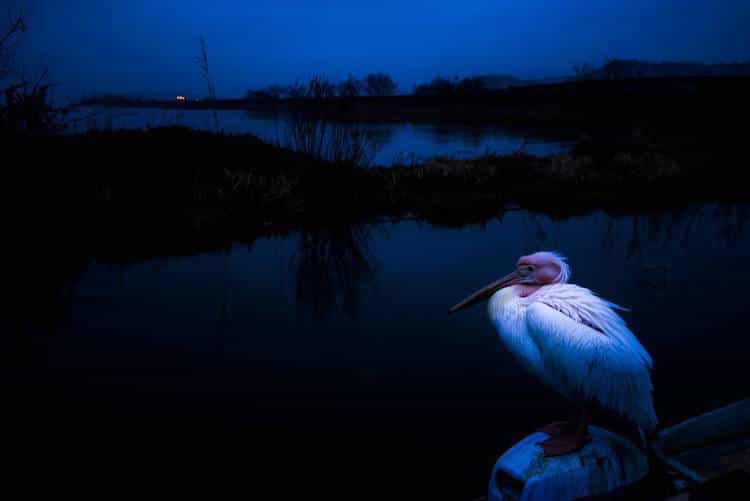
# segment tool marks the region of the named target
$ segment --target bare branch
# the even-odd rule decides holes
[[[27,26],[24,13],[8,6],[6,26],[0,30],[0,78],[7,76],[10,71],[13,53],[15,46],[21,34],[26,32]]]

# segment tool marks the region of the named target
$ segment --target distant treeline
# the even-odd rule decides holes
[[[365,97],[379,97],[395,95],[399,84],[387,73],[372,73],[363,78],[358,78],[351,74],[344,80],[337,83],[321,76],[314,77],[306,83],[296,82],[290,85],[271,85],[260,89],[250,90],[245,94],[248,100],[316,99],[322,99],[338,97],[344,98]],[[485,75],[461,78],[457,77],[450,78],[439,76],[429,82],[415,85],[411,94],[418,95],[476,94],[485,91],[501,89],[514,85],[522,85],[524,82],[510,75]]]
[[[421,96],[475,95],[512,87],[580,80],[615,80],[641,78],[719,76],[750,76],[750,63],[710,64],[671,62],[654,62],[620,59],[611,59],[599,68],[586,64],[573,66],[573,77],[538,80],[521,80],[511,75],[499,74],[459,77],[436,76],[432,81],[415,85],[411,94]],[[298,81],[290,85],[275,84],[259,89],[248,90],[245,97],[249,100],[319,99],[339,97],[348,98],[367,96],[372,97],[393,96],[399,86],[392,76],[386,73],[370,73],[361,79],[351,74],[342,82],[334,82],[322,76],[315,76],[306,83]]]
[[[141,98],[143,97],[134,97],[112,94],[98,94],[96,95],[84,97],[80,100],[80,104],[85,105],[123,106],[141,105],[144,107],[149,107],[158,104],[164,100]]]
[[[560,83],[584,80],[622,80],[659,78],[750,76],[750,63],[709,64],[674,62],[653,62],[624,59],[611,59],[598,68],[586,63],[574,65],[572,69],[573,75],[568,77],[534,80],[522,80],[511,75],[499,74],[459,77],[436,76],[433,80],[415,85],[411,92],[401,92],[400,95],[433,96],[469,96],[490,93],[507,88]],[[374,97],[395,96],[400,87],[397,81],[388,73],[378,72],[359,78],[351,74],[344,80],[336,82],[318,74],[306,82],[298,80],[288,85],[274,84],[261,88],[248,90],[243,97],[234,99],[194,98],[185,99],[190,106],[207,107],[215,104],[223,109],[249,102],[271,102],[287,100]],[[85,97],[80,104],[86,105],[155,107],[164,105],[170,101],[108,94]]]
[[[315,76],[305,83],[298,80],[289,86],[274,84],[261,89],[249,90],[246,94],[246,98],[250,100],[268,100],[308,98],[313,99],[322,99],[335,97],[386,96],[394,95],[399,85],[388,73],[371,73],[360,79],[350,74],[345,80],[335,83],[323,76]]]
[[[630,79],[585,79],[533,85],[513,85],[503,89],[483,90],[471,79],[444,82],[438,79],[419,91],[418,95],[365,96],[350,98],[337,96],[323,99],[307,98],[268,100],[229,100],[176,102],[172,100],[156,103],[154,107],[196,109],[242,109],[285,115],[299,113],[314,117],[343,122],[390,122],[484,124],[562,131],[590,131],[605,127],[625,127],[646,125],[668,131],[695,123],[694,117],[701,116],[713,123],[726,121],[726,111],[745,107],[749,76],[710,76],[706,77],[674,77]],[[109,101],[109,105],[128,106],[143,106],[144,101],[131,103]]]
[[[596,68],[588,64],[574,65],[573,70],[576,79],[608,80],[673,77],[741,76],[750,76],[750,63],[733,63],[711,64],[680,62],[653,62],[630,59],[609,59],[602,67]]]

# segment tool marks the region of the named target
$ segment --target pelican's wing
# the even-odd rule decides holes
[[[539,348],[545,370],[551,379],[564,388],[568,394],[572,391],[588,400],[594,400],[603,406],[637,423],[646,431],[652,431],[656,426],[657,420],[653,406],[652,395],[653,388],[650,378],[650,357],[644,358],[645,351],[630,332],[626,334],[603,331],[581,319],[580,315],[576,318],[542,301],[534,301],[527,309],[526,319],[529,334]],[[609,327],[627,328],[621,318],[619,323]],[[630,338],[638,344],[639,350],[628,342]],[[567,304],[567,308],[574,309],[577,305]]]
[[[646,366],[650,369],[652,368],[652,361],[651,357],[615,310],[627,311],[626,309],[603,299],[588,289],[572,284],[557,284],[545,288],[537,295],[538,301],[547,305],[574,320],[598,331],[627,347],[641,358]]]

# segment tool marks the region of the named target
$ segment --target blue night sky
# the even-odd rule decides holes
[[[635,0],[620,1],[508,0],[478,0],[414,2],[403,0],[356,1],[328,0],[293,1],[289,0],[215,0],[210,2],[191,0],[37,0],[33,4],[20,59],[30,73],[47,65],[61,95],[73,97],[94,93],[121,93],[162,96],[184,93],[203,96],[206,90],[195,61],[199,48],[199,35],[205,36],[218,96],[241,96],[248,88],[309,78],[312,74],[322,74],[337,81],[351,72],[358,76],[373,71],[390,72],[400,84],[400,91],[411,91],[414,83],[432,79],[435,75],[452,76],[508,72],[524,79],[569,75],[573,64],[587,62],[600,65],[607,57],[724,62],[750,59],[750,2],[744,0]]]

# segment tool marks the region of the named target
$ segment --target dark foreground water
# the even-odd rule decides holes
[[[467,158],[487,153],[510,154],[520,150],[534,155],[548,155],[570,149],[574,137],[557,135],[531,130],[512,129],[490,125],[471,126],[458,124],[381,123],[365,123],[357,125],[365,130],[373,151],[373,163],[380,165],[390,165],[396,162],[408,164],[437,156]],[[92,129],[125,129],[178,125],[212,131],[218,128],[211,111],[193,110],[118,108],[97,108],[82,108],[71,126],[72,133]],[[219,129],[232,134],[250,133],[272,143],[287,144],[288,128],[284,116],[243,110],[221,110],[217,112]]]
[[[106,495],[136,486],[138,492],[154,492],[145,485],[155,481],[168,493],[203,487],[211,491],[229,488],[248,499],[309,499],[375,497],[382,499],[474,499],[484,493],[491,465],[502,451],[538,426],[565,416],[565,402],[522,371],[500,344],[482,306],[448,317],[447,308],[478,287],[509,271],[519,255],[540,249],[556,249],[569,256],[575,281],[632,310],[624,316],[654,358],[657,413],[665,426],[748,395],[747,363],[750,344],[747,328],[750,234],[747,227],[749,206],[704,206],[660,213],[614,217],[599,213],[559,221],[525,212],[512,212],[483,226],[439,228],[411,221],[309,231],[232,247],[223,253],[151,259],[128,267],[98,262],[83,273],[75,287],[69,316],[50,332],[39,332],[7,352],[3,384],[7,435],[19,444],[10,457],[38,479]]]

